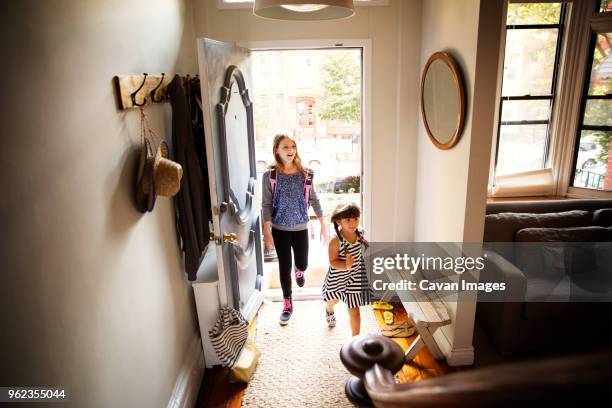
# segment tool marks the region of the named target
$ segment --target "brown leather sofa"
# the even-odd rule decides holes
[[[540,302],[510,301],[506,302],[479,302],[477,306],[477,322],[486,332],[498,351],[505,353],[562,350],[582,350],[595,345],[612,344],[612,302]],[[582,235],[573,241],[612,241],[612,200],[567,200],[488,203],[486,213],[484,242],[515,242],[535,231],[556,234],[560,241],[577,232]],[[514,299],[527,289],[525,274],[511,251],[511,246],[505,246],[506,250],[495,251],[488,254],[486,273],[494,280],[502,280],[507,283],[508,291],[514,291],[509,298]]]

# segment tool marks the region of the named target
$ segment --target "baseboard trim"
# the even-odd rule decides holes
[[[474,346],[452,349],[446,359],[449,366],[455,366],[474,365]]]
[[[434,333],[434,338],[441,351],[444,355],[449,366],[454,366],[473,365],[474,361],[475,350],[473,346],[458,348],[453,348],[448,338],[447,338],[444,327]]]
[[[204,358],[200,336],[198,332],[194,332],[194,336],[192,340],[178,376],[172,394],[168,403],[167,408],[194,408],[203,379],[205,368]]]

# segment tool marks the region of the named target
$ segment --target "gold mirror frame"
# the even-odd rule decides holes
[[[457,144],[462,133],[465,120],[466,102],[465,88],[463,80],[457,64],[449,54],[442,52],[435,52],[428,60],[424,68],[421,80],[420,104],[422,117],[425,128],[430,139],[434,145],[443,150],[449,149]],[[455,130],[449,141],[445,143],[439,141],[432,132],[426,117],[424,102],[424,92],[425,82],[430,65],[437,60],[441,60],[449,67],[453,76],[454,83],[456,84],[459,100],[459,111],[457,115]]]

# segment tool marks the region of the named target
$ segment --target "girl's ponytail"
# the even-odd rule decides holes
[[[334,220],[333,223],[334,229],[339,239],[341,240],[343,239],[340,232],[339,227],[339,226]]]
[[[365,248],[368,248],[369,244],[368,243],[364,238],[363,236],[363,232],[359,229],[358,228],[356,232],[357,236],[357,240],[363,244]]]
[[[340,243],[341,248],[344,248],[345,252],[345,257],[348,256],[348,250],[344,244],[344,239],[341,234],[340,232],[338,223],[335,220],[331,221],[333,222],[334,229],[336,233]]]

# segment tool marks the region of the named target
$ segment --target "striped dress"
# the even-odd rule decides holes
[[[334,268],[330,265],[322,288],[324,301],[328,301],[334,299],[341,300],[350,308],[366,305],[370,303],[370,292],[363,253],[363,244],[357,240],[355,243],[350,243],[344,239],[340,238],[339,261],[346,261],[345,250],[346,248],[354,260],[352,267],[348,270]]]

